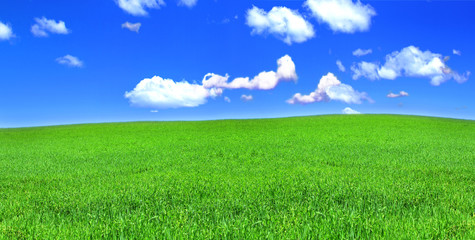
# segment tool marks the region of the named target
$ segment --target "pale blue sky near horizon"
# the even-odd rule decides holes
[[[474,71],[475,47],[473,43],[475,36],[475,1],[369,1],[333,0],[282,1],[162,0],[100,0],[42,1],[18,0],[0,2],[0,128],[103,122],[189,120],[262,118],[330,114],[340,114],[348,107],[358,112],[419,115],[466,119],[475,119],[475,84],[470,73]],[[213,73],[222,78],[229,74],[227,82],[204,82],[204,75]],[[250,77],[246,82],[231,82],[238,77]],[[281,70],[277,64],[278,59],[286,59]],[[338,69],[337,61],[341,62],[345,69]],[[319,6],[322,2],[335,4]],[[358,56],[357,49],[365,50]]]

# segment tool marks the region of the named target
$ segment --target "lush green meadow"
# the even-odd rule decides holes
[[[12,129],[0,129],[0,239],[23,238],[49,239],[96,238],[161,239],[165,238],[248,239],[266,238],[275,239],[355,239],[379,238],[392,239],[475,239],[475,121],[407,116],[377,115],[335,115],[276,119],[207,121],[199,122],[150,122],[94,124]]]

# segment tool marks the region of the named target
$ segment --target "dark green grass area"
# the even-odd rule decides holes
[[[183,238],[230,239],[309,239],[366,239],[370,238],[401,239],[475,239],[475,121],[408,116],[376,115],[332,115],[326,116],[275,119],[207,121],[199,122],[159,122],[95,124],[15,129],[0,129],[0,238],[72,239],[77,238],[179,239]]]

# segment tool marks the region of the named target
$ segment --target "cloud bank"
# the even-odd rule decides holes
[[[246,22],[252,29],[252,34],[262,34],[266,35],[269,34],[274,36],[283,41],[289,45],[293,43],[302,43],[315,36],[313,26],[300,15],[298,11],[283,7],[274,7],[268,12],[255,6],[247,11]]]
[[[4,40],[8,40],[14,37],[14,35],[11,26],[2,22],[0,22],[0,41]]]
[[[287,103],[292,104],[307,104],[316,102],[329,101],[333,100],[340,101],[351,104],[361,104],[363,100],[372,101],[365,92],[359,92],[355,90],[349,85],[341,83],[336,77],[333,73],[329,72],[329,73],[321,78],[319,82],[318,86],[316,90],[307,95],[303,95],[300,93],[296,93],[291,99],[287,100]]]
[[[432,85],[437,86],[453,78],[457,83],[462,83],[468,80],[470,73],[469,71],[462,75],[454,71],[447,66],[441,54],[433,53],[429,51],[422,51],[418,48],[414,46],[409,46],[400,51],[396,51],[386,56],[385,63],[383,64],[367,62],[363,61],[353,65],[351,69],[353,72],[353,79],[357,79],[363,77],[373,80],[380,79],[388,79],[393,80],[400,76],[412,77],[429,78]]]
[[[376,13],[372,6],[363,4],[358,0],[355,3],[351,0],[308,0],[303,4],[311,11],[313,16],[320,22],[326,23],[334,32],[353,33],[357,31],[365,31],[369,30],[371,23],[371,18],[376,15]]]
[[[277,60],[278,67],[277,72],[272,71],[260,73],[251,80],[247,77],[237,78],[228,83],[229,75],[222,76],[212,73],[206,74],[201,84],[191,83],[184,81],[180,82],[176,82],[171,79],[164,79],[158,76],[144,79],[138,83],[132,91],[124,93],[125,98],[129,99],[131,105],[138,107],[145,107],[157,109],[187,107],[195,107],[206,103],[208,98],[214,98],[222,95],[224,89],[234,89],[243,88],[255,90],[268,90],[272,89],[281,81],[297,80],[297,76],[295,70],[295,65],[289,56],[286,55]],[[244,101],[248,101],[252,100],[252,95],[244,95],[240,97]],[[229,98],[225,97],[224,100],[230,102]]]
[[[271,71],[265,71],[260,73],[256,76],[251,79],[248,77],[242,77],[236,78],[232,81],[228,83],[229,75],[222,76],[217,74],[211,73],[206,74],[203,79],[203,86],[207,88],[211,88],[213,87],[217,88],[236,89],[242,88],[254,90],[269,90],[275,88],[279,82],[284,81],[296,81],[298,77],[297,76],[295,68],[295,65],[290,56],[286,55],[277,60],[277,66],[278,64],[277,72]]]
[[[148,15],[147,8],[152,9],[158,9],[166,3],[162,0],[116,0],[116,2],[121,9],[130,14],[136,16],[146,16]]]
[[[66,34],[70,33],[70,30],[66,28],[65,22],[63,21],[56,21],[52,19],[48,19],[44,17],[40,18],[35,18],[35,20],[36,24],[35,24],[31,27],[31,31],[34,36],[39,37],[47,37],[50,35],[47,33],[60,34]]]

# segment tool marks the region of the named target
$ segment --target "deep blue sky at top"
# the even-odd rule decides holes
[[[360,61],[383,62],[386,55],[412,45],[450,58],[446,65],[461,73],[468,71],[474,72],[475,46],[474,1],[362,1],[373,7],[377,14],[372,19],[369,31],[346,34],[332,31],[329,26],[311,17],[308,9],[302,6],[304,1],[258,1],[199,0],[193,8],[177,6],[176,1],[168,0],[167,5],[159,9],[148,9],[149,15],[144,17],[133,16],[120,9],[114,0],[70,0],[66,1],[46,0],[16,0],[0,2],[0,21],[11,26],[15,37],[0,43],[0,127],[10,127],[94,122],[154,120],[183,120],[237,118],[252,118],[341,113],[342,109],[349,107],[363,113],[382,113],[411,114],[475,119],[475,84],[472,78],[461,84],[451,80],[434,87],[428,78],[400,77],[395,80],[352,79],[351,65]],[[206,73],[213,73],[235,77],[253,76],[263,71],[277,70],[276,61],[287,53],[294,61],[299,82],[282,82],[274,89],[266,91],[242,89],[224,90],[223,96],[208,100],[206,104],[195,107],[160,109],[154,113],[152,108],[133,107],[124,96],[125,91],[130,91],[143,79],[158,76],[175,80],[200,83]],[[251,34],[252,29],[246,23],[246,11],[254,6],[268,11],[276,5],[298,10],[314,27],[316,36],[302,43],[287,44],[272,35]],[[285,103],[297,92],[307,94],[315,90],[320,78],[329,72],[334,73],[340,81],[370,96],[375,103],[348,104],[340,101],[319,102],[303,105]],[[35,19],[43,17],[64,21],[71,33],[66,35],[52,34],[45,38],[37,38],[29,31]],[[84,67],[76,68],[58,64],[57,59],[69,53],[84,62]],[[142,23],[139,34],[120,27],[125,21]],[[357,48],[372,49],[373,53],[357,58],[351,54]],[[387,98],[388,92],[408,91],[409,97]],[[252,95],[254,100],[247,102],[239,100],[242,94]],[[339,59],[346,68],[345,72],[339,71],[335,63]],[[452,54],[453,48],[462,52],[460,56]],[[230,97],[231,103],[222,100],[224,96]]]

